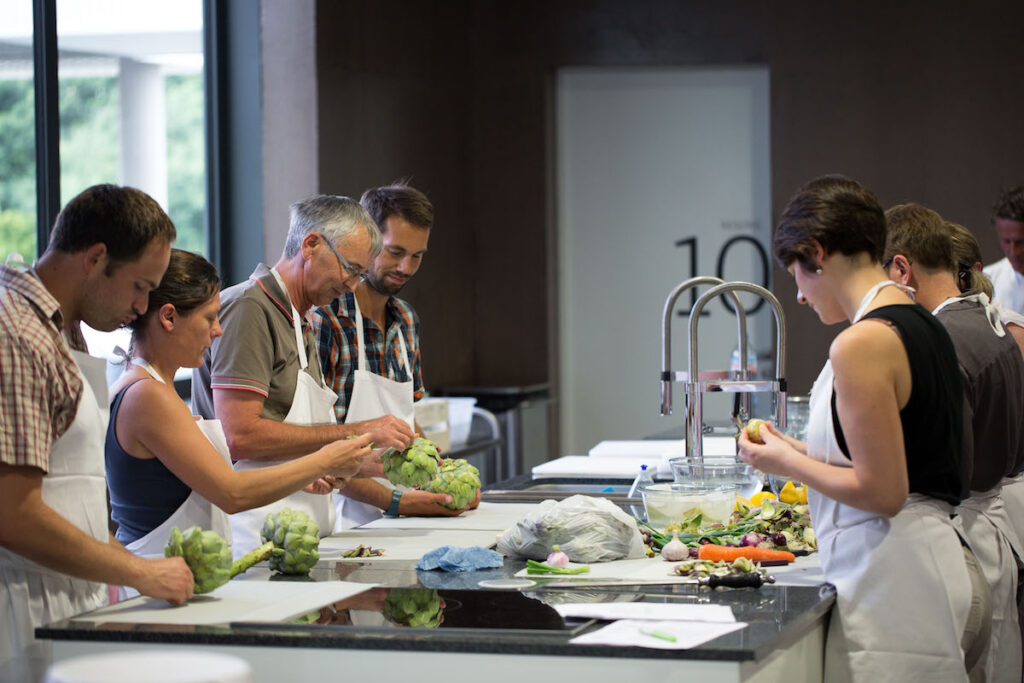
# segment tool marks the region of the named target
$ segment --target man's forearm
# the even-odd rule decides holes
[[[224,427],[232,457],[237,460],[242,459],[262,461],[277,461],[290,460],[312,453],[327,444],[337,440],[360,434],[357,428],[349,425],[295,425],[264,418],[260,418],[245,425],[234,425],[224,420]]]
[[[373,479],[359,478],[350,481],[340,492],[345,497],[375,506],[382,510],[387,510],[390,505],[393,491]]]
[[[4,535],[4,547],[9,550],[52,570],[87,580],[118,585],[135,585],[143,568],[142,561],[129,552],[111,536],[108,542],[100,541],[85,533],[40,500],[30,505],[30,509],[22,510],[17,523],[10,525]]]

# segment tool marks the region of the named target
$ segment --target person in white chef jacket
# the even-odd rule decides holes
[[[110,332],[146,311],[149,290],[156,287],[166,268],[176,229],[156,201],[137,189],[107,185],[92,186],[71,200],[57,218],[44,254],[31,266],[0,266],[0,526],[0,664],[16,658],[46,661],[47,643],[34,640],[35,627],[100,607],[107,602],[107,584],[132,586],[143,594],[180,604],[193,595],[193,577],[181,558],[144,560],[125,550],[108,532],[103,447],[107,421],[105,361],[88,356],[79,322]]]
[[[407,422],[388,414],[354,424],[337,425],[334,413],[335,395],[324,383],[316,346],[308,327],[307,311],[354,289],[382,245],[379,228],[358,202],[344,196],[316,195],[291,205],[289,232],[281,258],[272,268],[260,263],[248,280],[221,292],[221,325],[224,332],[205,353],[203,364],[193,372],[193,411],[207,419],[220,419],[237,470],[263,468],[301,456],[334,441],[368,433],[376,448],[405,449],[415,436]],[[322,537],[333,532],[337,512],[330,497],[300,491],[274,503],[230,516],[235,556],[258,544],[258,533],[267,514],[286,507],[305,511],[318,523]],[[370,480],[352,479],[341,490],[362,500],[390,497],[390,491]],[[362,475],[382,475],[381,465],[376,457],[360,471]]]
[[[824,577],[837,588],[825,649],[825,681],[965,681],[983,666],[990,593],[972,552],[963,546],[950,518],[966,483],[962,449],[963,413],[962,388],[955,349],[942,324],[886,276],[881,264],[887,231],[883,211],[872,192],[843,176],[824,176],[805,185],[786,205],[773,241],[774,258],[795,277],[799,302],[809,305],[826,325],[851,322],[831,343],[829,358],[813,386],[806,444],[766,426],[760,430],[761,445],[740,434],[740,458],[761,470],[806,483]]]
[[[118,525],[116,535],[129,551],[144,557],[163,556],[171,529],[197,527],[218,532],[231,544],[228,514],[268,504],[306,487],[321,483],[324,476],[347,479],[358,473],[365,459],[370,456],[369,435],[332,442],[306,456],[263,469],[235,471],[219,420],[195,420],[172,386],[177,368],[200,366],[204,352],[221,333],[218,316],[220,280],[215,267],[202,256],[172,248],[169,266],[159,286],[149,294],[149,309],[131,323],[130,363],[111,388],[111,416],[106,438],[106,466],[112,518]],[[327,495],[333,489],[329,486],[318,492]],[[239,548],[244,553],[253,548]]]
[[[366,190],[359,201],[383,232],[383,247],[356,289],[311,312],[311,319],[326,382],[337,395],[334,410],[339,423],[354,423],[387,415],[397,416],[415,430],[414,403],[424,396],[419,338],[419,319],[412,305],[396,296],[417,272],[426,254],[434,217],[433,206],[425,194],[401,181]],[[458,515],[465,510],[452,510],[442,505],[445,496],[393,488],[385,480],[377,480],[387,488],[387,496],[364,503],[337,493],[338,513],[337,528],[350,528],[378,518],[383,514]],[[475,508],[479,502],[479,494],[465,509]]]
[[[1024,186],[1017,186],[1003,190],[993,207],[992,220],[1004,258],[983,268],[984,272],[992,281],[995,291],[994,301],[1019,314],[1024,314]]]
[[[979,560],[992,594],[993,613],[992,630],[985,671],[987,681],[1020,682],[1022,674],[1022,646],[1017,604],[1018,566],[1024,554],[1018,532],[1006,508],[1003,495],[1003,480],[1018,473],[1024,463],[1024,357],[985,294],[977,291],[960,292],[950,228],[938,213],[916,204],[903,204],[886,210],[888,232],[885,256],[890,280],[914,288],[916,301],[933,312],[947,330],[957,350],[965,388],[964,458],[971,464],[969,493],[957,509],[956,525]]]

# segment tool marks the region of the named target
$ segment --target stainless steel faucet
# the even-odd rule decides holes
[[[784,314],[780,303],[770,291],[753,283],[739,282],[725,283],[716,277],[691,278],[675,288],[666,302],[662,333],[663,352],[662,385],[662,415],[672,414],[671,387],[673,381],[682,381],[685,386],[686,409],[685,430],[686,454],[691,460],[702,461],[702,395],[706,392],[728,392],[741,394],[741,406],[737,412],[745,418],[749,416],[749,393],[767,392],[773,395],[775,424],[781,429],[786,427],[786,406],[785,355],[786,333]],[[709,301],[721,295],[730,295],[734,300],[739,338],[740,368],[730,380],[701,380],[699,376],[698,353],[698,325],[701,312]],[[744,311],[738,300],[737,291],[752,293],[767,301],[772,307],[776,324],[776,344],[775,379],[753,382],[747,377],[746,357],[746,323]],[[688,324],[689,338],[689,364],[687,373],[674,373],[670,370],[669,329],[671,310],[678,295],[693,286],[712,283],[716,284],[697,299],[691,310]]]
[[[667,297],[663,310],[661,333],[662,365],[661,378],[661,415],[672,415],[672,385],[675,381],[688,382],[692,376],[684,372],[672,372],[671,367],[671,320],[678,297],[691,288],[702,285],[723,285],[726,281],[712,276],[699,276],[688,279],[676,286]],[[731,293],[737,320],[738,344],[741,359],[744,359],[741,377],[746,378],[746,347],[747,341],[745,312],[737,295]]]

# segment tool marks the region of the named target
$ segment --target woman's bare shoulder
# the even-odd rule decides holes
[[[890,362],[902,360],[906,356],[898,333],[886,321],[877,319],[867,319],[852,325],[840,333],[835,339],[830,347],[829,356],[833,366],[837,371],[843,368],[852,367],[868,373],[873,368],[881,369]]]

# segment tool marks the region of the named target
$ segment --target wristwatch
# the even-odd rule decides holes
[[[390,505],[384,513],[384,516],[394,518],[399,516],[399,506],[402,495],[402,491],[396,488],[393,492]]]

